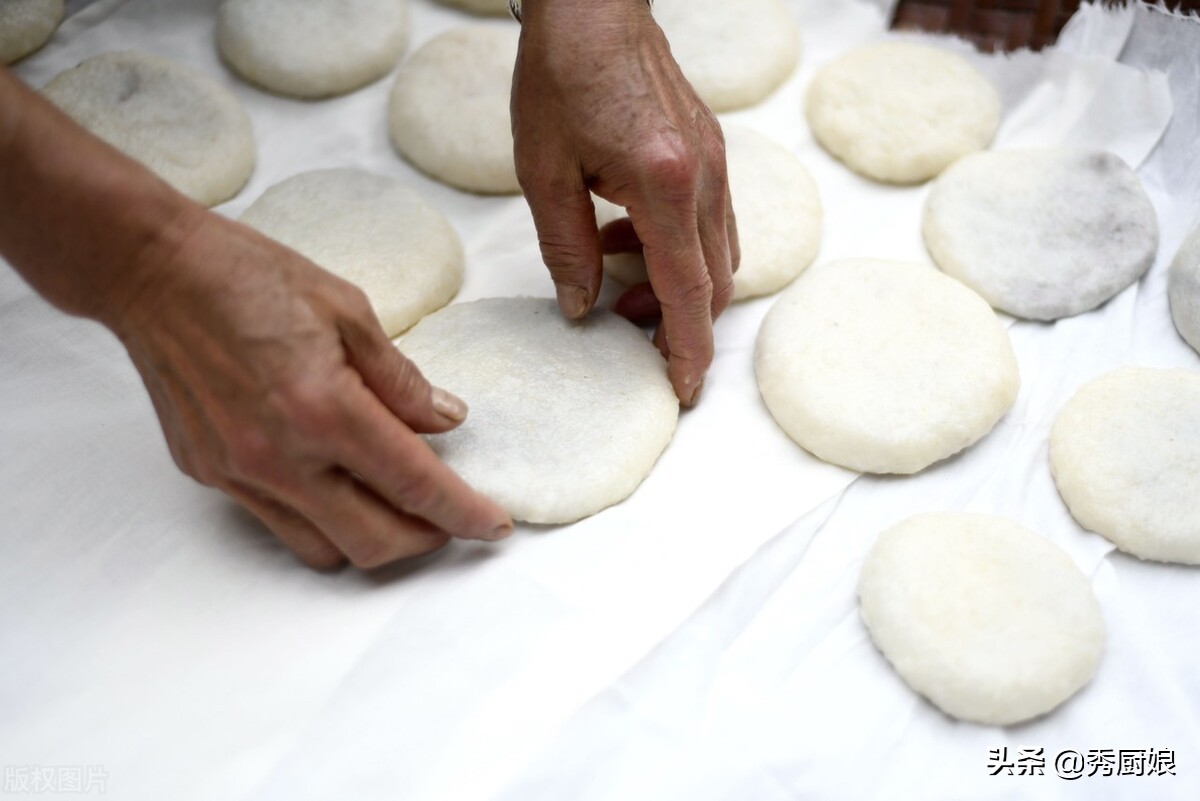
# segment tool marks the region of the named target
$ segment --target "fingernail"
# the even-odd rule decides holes
[[[581,286],[570,284],[559,284],[556,289],[560,308],[570,319],[576,319],[585,315],[589,309],[589,297],[587,291]]]
[[[694,389],[686,405],[689,406],[694,406],[700,399],[704,386],[705,380],[701,379]]]
[[[465,402],[456,396],[440,388],[434,387],[431,392],[433,409],[441,416],[456,423],[460,423],[467,418],[468,408]]]
[[[513,533],[514,528],[513,524],[509,522],[501,525],[491,530],[486,537],[487,540],[494,541],[500,540],[506,538]]]

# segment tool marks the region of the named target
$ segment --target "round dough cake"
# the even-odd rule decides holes
[[[442,4],[462,9],[476,14],[497,15],[509,15],[509,9],[507,0],[437,0]]]
[[[235,71],[251,82],[272,92],[302,98],[317,98],[349,92],[386,75],[396,63],[406,47],[409,29],[407,0],[224,0],[217,14],[217,42],[222,56]]]
[[[1177,330],[1194,349],[1200,352],[1200,225],[1197,225],[1183,244],[1174,259],[1169,274],[1169,296],[1171,313]]]
[[[1019,386],[1017,364],[1007,333],[984,301],[961,284],[922,264],[868,260],[848,260],[815,265],[782,294],[763,321],[756,344],[755,371],[762,397],[777,423],[793,440],[820,459],[861,472],[911,474],[956,453],[983,437],[1014,404]]]
[[[471,410],[465,423],[451,432],[426,437],[437,454],[469,484],[504,507],[515,519],[542,524],[573,522],[627,498],[646,477],[672,437],[678,417],[678,403],[667,376],[666,362],[639,328],[609,312],[596,311],[583,322],[564,321],[552,299],[504,298],[453,305],[426,318],[396,343],[433,384],[464,398]]]
[[[96,56],[56,76],[43,89],[44,95],[83,127],[148,168],[184,194],[204,205],[214,206],[234,196],[248,180],[256,161],[255,143],[249,117],[233,94],[200,72],[156,56],[135,52],[114,52]]]
[[[1177,369],[1121,368],[1084,385],[1067,403],[1054,423],[1050,438],[1050,463],[1060,495],[1080,525],[1109,539],[1120,549],[1143,559],[1200,565],[1200,373]]]
[[[396,148],[410,162],[433,178],[462,189],[483,194],[518,194],[521,190],[516,176],[509,105],[519,32],[516,28],[478,25],[453,29],[426,43],[399,69],[390,99],[389,120],[391,138]]]
[[[734,278],[734,301],[774,293],[790,283],[812,263],[820,247],[823,213],[816,184],[796,155],[761,134],[746,128],[730,125],[725,128],[729,182],[738,226],[741,260],[740,267]],[[645,260],[633,253],[605,256],[605,271],[626,285],[647,281]],[[602,225],[625,216],[623,209],[597,197],[598,223]]]
[[[0,4],[0,64],[11,64],[38,50],[46,43],[57,29],[64,16],[64,0],[3,0]]]
[[[673,54],[685,76],[705,103],[715,112],[731,111],[758,104],[779,87],[795,70],[800,53],[800,30],[783,0],[655,0],[653,7],[654,17],[667,38]]]
[[[988,147],[999,125],[1001,106],[998,94],[986,78],[962,57],[939,49],[910,43],[891,42],[862,47],[851,51],[821,69],[809,86],[806,103],[807,120],[817,141],[855,172],[880,181],[905,184],[922,182],[935,176],[959,157]]]
[[[242,216],[240,220],[304,255],[323,268],[358,286],[366,293],[387,335],[396,336],[450,301],[461,286],[465,258],[459,238],[448,220],[435,208],[397,180],[353,169],[327,169],[299,174],[268,189]]]
[[[993,725],[1012,725],[1050,712],[1091,680],[1102,657],[1106,636],[1102,614],[1088,579],[1062,550],[1036,534],[1004,518],[967,513],[935,513],[915,516],[882,533],[864,563],[859,584],[860,612],[874,642],[908,685],[955,718]]]
[[[1154,262],[1158,241],[1156,214],[1135,172],[1111,152],[1070,149],[993,151],[968,155],[948,168],[933,184],[924,210],[923,231],[926,246],[940,269],[976,290],[995,308],[1026,319],[1051,320],[1071,316],[1096,308],[1139,279]]]

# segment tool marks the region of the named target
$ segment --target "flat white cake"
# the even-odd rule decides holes
[[[245,79],[271,92],[301,98],[318,98],[349,92],[387,75],[406,48],[409,29],[409,0],[223,0],[217,15],[217,43],[224,60]]]
[[[924,209],[923,234],[929,253],[943,271],[970,286],[996,308],[1019,317],[1046,321],[1071,316],[1096,308],[1139,279],[1153,263],[1158,247],[1157,216],[1135,172],[1115,155],[1102,151],[1060,148],[985,152],[968,155],[949,167],[933,184]]]
[[[509,15],[508,0],[437,0],[442,4],[462,9],[476,14],[493,15]]]
[[[965,448],[987,434],[1015,402],[1019,386],[1017,363],[1006,331],[984,301],[961,284],[925,265],[872,260],[845,260],[814,265],[781,294],[763,321],[756,344],[755,373],[763,400],[777,423],[793,440],[820,459],[861,472],[912,474]]]
[[[597,310],[582,322],[566,321],[552,299],[502,298],[452,305],[426,318],[397,342],[397,347],[415,363],[432,383],[461,397],[471,408],[466,422],[452,432],[426,437],[435,452],[472,486],[501,505],[516,519],[534,523],[567,523],[592,515],[630,495],[648,474],[674,434],[679,408],[661,355],[639,328],[614,314]]]
[[[1001,106],[997,91],[979,71],[958,55],[932,47],[900,42],[888,42],[855,48],[822,68],[809,85],[806,100],[806,114],[811,130],[820,144],[854,171],[878,181],[903,184],[918,183],[932,178],[960,157],[988,147],[999,125]]]
[[[147,167],[184,194],[207,206],[214,206],[234,196],[248,180],[256,161],[255,141],[248,114],[231,92],[205,75],[190,68],[153,55],[137,52],[112,52],[95,56],[56,76],[43,89],[43,94],[84,128]]]
[[[702,100],[716,112],[730,111],[758,104],[773,92],[795,71],[801,49],[799,27],[783,0],[655,0],[652,13],[668,40],[673,55]]]
[[[1170,269],[1169,278],[1169,300],[1171,313],[1176,327],[1183,338],[1196,350],[1200,353],[1200,224],[1198,224],[1185,241],[1178,251]]]
[[[1058,490],[1074,518],[1086,529],[1101,534],[1122,550],[1144,559],[1200,565],[1200,373],[1179,369],[1125,368],[1115,370],[1083,386],[1066,404],[1055,421],[1050,438],[1050,463]]]
[[[57,29],[64,16],[64,0],[0,0],[0,64],[11,64],[38,50],[46,43]]]
[[[410,162],[435,179],[464,190],[485,194],[518,194],[521,190],[516,176],[509,106],[519,32],[516,27],[472,25],[452,29],[425,44],[399,68],[390,98],[389,127],[394,146]]]
[[[451,300],[461,286],[465,259],[460,239],[444,215],[414,191],[395,179],[354,169],[327,169],[298,174],[269,189],[242,214],[241,221],[294,249],[322,267],[364,290],[388,336],[396,336]]]
[[[768,137],[742,126],[726,125],[724,129],[730,187],[738,228],[741,257],[740,267],[734,278],[734,301],[775,293],[789,284],[813,262],[819,249],[822,233],[823,211],[816,184],[797,156]],[[630,286],[647,280],[645,263],[639,254],[613,254],[605,257],[605,273]],[[596,197],[598,224],[602,225],[625,216],[624,209]]]
[[[1050,712],[1091,680],[1103,655],[1106,633],[1102,615],[1088,579],[1062,550],[1040,536],[1006,519],[987,515],[959,513],[934,513],[915,516],[882,533],[863,564],[859,585],[860,612],[874,643],[908,685],[952,717],[992,725],[1012,725]]]

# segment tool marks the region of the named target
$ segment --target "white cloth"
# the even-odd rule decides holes
[[[1136,167],[1163,141],[1142,172],[1163,224],[1162,252],[1150,276],[1098,312],[1049,326],[1018,322],[1011,328],[1025,383],[1017,407],[988,438],[960,457],[909,480],[868,479],[816,462],[779,432],[759,400],[752,372],[752,343],[770,298],[736,305],[717,323],[718,355],[700,407],[687,413],[656,470],[629,501],[572,527],[519,530],[499,547],[457,543],[440,556],[378,575],[310,573],[233,504],[176,473],[137,375],[112,336],[91,323],[64,318],[33,295],[7,267],[0,277],[0,776],[33,766],[103,766],[109,796],[122,799],[871,798],[1118,797],[1195,798],[1200,786],[1200,646],[1194,634],[1200,591],[1194,570],[1137,564],[1074,526],[1055,494],[1045,458],[1045,437],[1056,409],[1079,383],[1119,363],[1200,367],[1172,329],[1165,298],[1165,268],[1199,203],[1180,131],[1196,131],[1195,62],[1172,62],[1142,42],[1140,16],[1128,36],[1133,68],[1084,46],[1039,56],[983,57],[957,45],[998,84],[1007,112],[996,146],[1082,142],[1109,147]],[[852,598],[857,568],[875,533],[910,512],[958,508],[1007,514],[1064,546],[1094,579],[1112,634],[1098,680],[1053,716],[1013,731],[955,724],[908,691],[866,641]],[[350,165],[401,177],[446,211],[465,241],[469,272],[460,299],[521,294],[552,296],[525,201],[467,196],[417,175],[388,146],[385,121],[388,80],[320,104],[276,98],[240,83],[219,64],[212,38],[215,0],[102,0],[68,20],[52,43],[17,69],[34,86],[98,51],[137,47],[191,64],[230,86],[248,106],[258,135],[260,163],[247,189],[218,211],[235,216],[271,184],[305,169]],[[816,147],[802,119],[802,91],[815,69],[852,45],[884,36],[880,8],[852,1],[788,0],[806,32],[802,67],[765,105],[727,117],[771,135],[800,155],[818,183],[827,215],[821,259],[858,256],[926,259],[918,228],[924,188],[880,187],[851,174]],[[1046,748],[1175,748],[1179,777],[1061,781],[1056,776],[991,778],[985,769],[988,749],[1019,744]],[[413,47],[467,18],[427,0],[413,0]]]

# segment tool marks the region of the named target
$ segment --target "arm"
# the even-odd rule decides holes
[[[719,124],[682,75],[644,0],[523,0],[522,33],[513,86],[513,120],[517,170],[537,227],[543,256],[557,287],[560,308],[568,317],[583,317],[596,301],[601,278],[602,247],[588,190],[629,210],[629,220],[604,233],[607,240],[641,241],[652,286],[634,289],[618,306],[637,314],[648,302],[661,306],[662,324],[654,339],[669,359],[669,376],[682,403],[696,401],[713,354],[712,322],[732,300],[732,277],[740,256],[727,179],[724,146]]]
[[[0,73],[0,252],[37,291],[65,312],[101,321],[121,339],[147,387],[175,461],[185,473],[236,498],[311,566],[331,567],[346,558],[364,568],[437,549],[454,536],[497,540],[511,532],[512,523],[502,509],[470,489],[437,459],[415,432],[447,431],[465,419],[466,407],[459,399],[431,386],[386,338],[362,293],[281,245],[191,202],[141,167],[82,130],[4,70]]]

